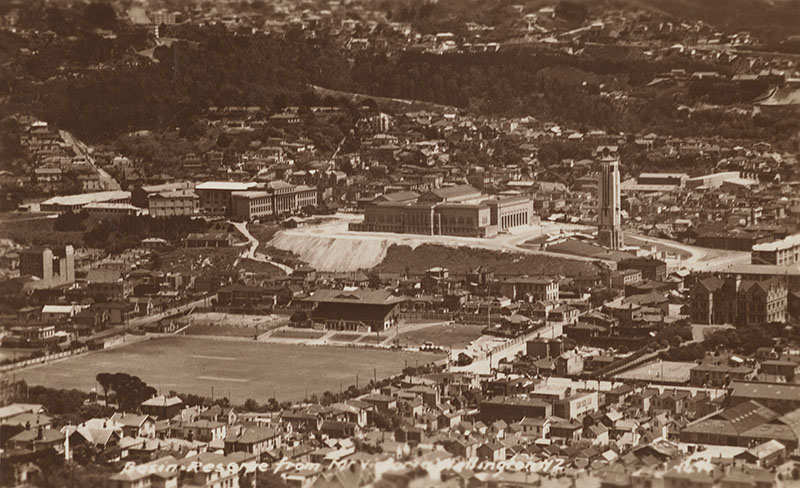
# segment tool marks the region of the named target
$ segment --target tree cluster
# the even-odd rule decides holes
[[[96,376],[96,380],[103,389],[105,402],[107,406],[109,393],[113,392],[116,398],[116,402],[120,410],[127,411],[134,411],[138,410],[141,403],[153,397],[156,393],[156,389],[148,385],[138,377],[119,372],[114,374],[106,373],[100,373]]]
[[[188,216],[174,216],[159,218],[147,216],[137,216],[127,215],[119,218],[109,218],[101,221],[91,229],[85,232],[84,241],[87,246],[102,248],[111,253],[117,253],[136,246],[142,239],[150,237],[162,238],[171,242],[176,242],[184,238],[191,233],[205,232],[210,225],[203,219],[193,219]]]

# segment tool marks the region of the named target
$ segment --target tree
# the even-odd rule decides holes
[[[117,395],[117,402],[121,410],[133,411],[138,409],[141,403],[152,397],[156,394],[155,388],[149,386],[139,378],[125,373],[116,373],[111,376],[110,387]]]
[[[290,320],[291,323],[299,323],[306,322],[308,319],[308,315],[305,311],[301,310],[297,311],[291,315]]]
[[[98,373],[96,376],[96,380],[99,385],[103,388],[104,396],[104,403],[107,407],[108,403],[108,392],[111,387],[112,379],[112,375],[108,373]]]
[[[373,271],[371,271],[368,276],[369,280],[369,287],[375,289],[379,288],[381,284],[381,280],[380,276],[377,272]]]
[[[42,404],[51,415],[61,415],[69,413],[77,412],[84,403],[88,396],[85,392],[75,390],[55,389],[42,386],[33,386],[28,389],[28,394],[26,399],[16,399],[19,401]]]
[[[110,4],[106,3],[92,2],[85,8],[84,13],[85,20],[93,27],[97,28],[110,29],[115,27],[117,19],[116,14],[113,8]]]
[[[84,231],[85,229],[84,221],[88,218],[88,214],[85,210],[79,213],[74,213],[70,211],[59,215],[55,220],[54,225],[54,230],[63,232],[68,231]]]
[[[254,412],[259,411],[259,405],[257,401],[251,398],[248,398],[244,403],[243,407],[246,411],[250,412]]]

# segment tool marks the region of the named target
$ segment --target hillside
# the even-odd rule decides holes
[[[501,275],[562,275],[570,277],[583,276],[595,276],[600,272],[599,267],[593,263],[566,258],[520,253],[504,252],[466,247],[455,248],[430,244],[424,244],[414,248],[402,245],[392,245],[381,263],[375,267],[375,271],[422,273],[431,267],[438,266],[448,268],[451,273],[460,274],[482,267]]]

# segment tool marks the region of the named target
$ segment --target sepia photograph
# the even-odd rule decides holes
[[[800,488],[800,0],[0,0],[0,488]]]

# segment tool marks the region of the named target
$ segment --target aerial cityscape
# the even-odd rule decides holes
[[[0,487],[217,488],[557,488],[779,488],[800,486],[800,0],[5,0],[0,3]]]

